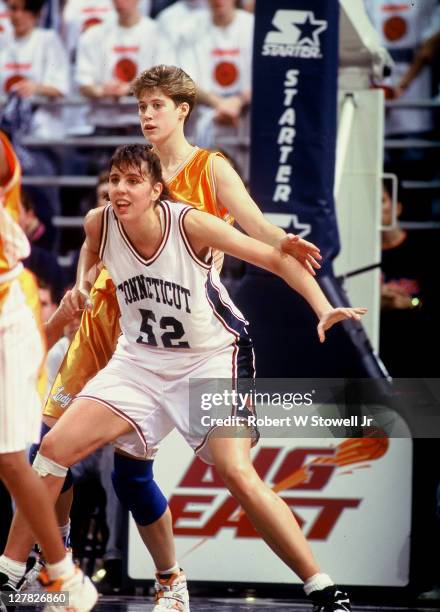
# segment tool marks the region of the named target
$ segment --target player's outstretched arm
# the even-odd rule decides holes
[[[317,331],[321,342],[325,341],[325,332],[336,323],[344,319],[359,319],[366,312],[366,308],[333,308],[312,275],[297,261],[293,257],[242,233],[212,215],[195,210],[191,210],[186,214],[184,222],[186,232],[195,252],[203,256],[209,247],[219,250],[267,270],[281,277],[291,287],[304,297],[316,314],[319,320]]]
[[[217,156],[214,160],[214,170],[217,192],[217,197],[221,204],[229,210],[243,229],[252,237],[265,243],[276,247],[280,250],[295,257],[308,272],[315,276],[314,268],[320,269],[319,261],[321,257],[319,249],[316,245],[292,234],[288,234],[282,229],[272,224],[266,219],[257,205],[247,191],[240,177],[225,159]]]

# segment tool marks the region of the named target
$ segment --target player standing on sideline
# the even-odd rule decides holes
[[[20,212],[20,169],[18,161],[7,138],[0,131],[0,383],[0,475],[16,503],[18,511],[25,517],[35,537],[41,546],[47,562],[48,587],[56,580],[60,589],[68,591],[70,596],[69,610],[86,612],[92,609],[97,599],[96,590],[88,578],[73,565],[71,558],[67,556],[58,530],[55,514],[46,491],[37,475],[30,465],[24,452],[28,443],[38,439],[41,399],[37,389],[41,369],[44,365],[45,345],[42,328],[39,324],[39,302],[37,289],[33,276],[22,267],[21,260],[29,255],[29,244],[18,223]],[[0,591],[14,591],[16,586],[7,579],[21,579],[25,569],[25,564],[9,561],[6,565],[7,575],[0,570]],[[63,611],[68,608],[63,606],[56,609]]]
[[[316,608],[348,611],[350,607],[347,595],[336,589],[328,576],[321,573],[310,548],[290,509],[258,476],[250,460],[251,437],[237,437],[236,428],[223,429],[223,437],[214,436],[211,431],[188,431],[188,386],[190,378],[254,378],[254,355],[243,315],[236,309],[220,282],[214,263],[213,250],[225,252],[271,271],[281,277],[307,300],[319,319],[318,336],[323,343],[326,331],[339,321],[351,318],[359,320],[366,308],[332,308],[314,279],[297,261],[274,248],[242,234],[220,220],[181,203],[169,203],[165,199],[169,194],[162,178],[159,158],[145,145],[129,145],[118,148],[110,163],[109,194],[111,205],[90,212],[85,222],[86,240],[78,286],[81,290],[87,272],[101,259],[117,285],[122,331],[115,353],[106,367],[88,384],[67,412],[44,438],[34,464],[41,473],[44,466],[44,481],[54,502],[60,492],[67,468],[109,441],[136,457],[152,456],[163,438],[175,426],[202,459],[214,465],[230,490],[263,538],[279,557],[311,587],[311,596]],[[17,514],[15,527],[25,529],[25,518]],[[171,288],[162,294],[159,287]]]

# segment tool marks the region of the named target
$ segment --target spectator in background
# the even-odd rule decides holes
[[[77,47],[80,35],[93,26],[114,23],[118,20],[111,0],[67,0],[64,7],[62,19],[63,25],[63,38],[71,61],[75,60]]]
[[[62,138],[64,134],[63,109],[47,105],[35,106],[25,102],[37,96],[52,100],[66,95],[69,91],[69,78],[67,56],[60,39],[54,31],[42,29],[37,26],[44,0],[8,0],[7,5],[10,13],[13,30],[13,39],[0,53],[0,93],[18,96],[17,100],[9,100],[13,103],[17,102],[16,106],[14,132],[24,131],[24,124],[30,123],[25,134],[44,139]],[[50,176],[57,175],[59,171],[59,160],[56,152],[46,148],[33,148],[23,159],[17,147],[17,153],[22,164],[24,174],[36,176]],[[59,191],[54,187],[32,187],[32,193],[36,209],[41,216],[49,219],[60,212]],[[14,134],[11,134],[15,147]]]
[[[383,44],[391,55],[395,63],[395,67],[390,77],[386,79],[383,83],[390,98],[399,98],[409,102],[415,100],[425,100],[431,98],[432,92],[431,72],[429,66],[425,66],[416,73],[412,78],[407,78],[412,72],[411,68],[417,60],[419,50],[427,39],[440,30],[440,8],[438,0],[422,0],[415,2],[411,0],[402,0],[397,2],[382,0],[364,0],[366,10]],[[386,133],[392,135],[423,134],[431,132],[433,126],[431,110],[423,109],[389,109],[386,118]]]
[[[156,23],[148,17],[142,16],[139,6],[139,0],[114,0],[113,2],[118,18],[117,23],[108,23],[91,28],[80,37],[77,56],[75,77],[82,94],[91,100],[116,99],[128,95],[131,82],[140,71],[154,64],[157,60],[159,44],[158,29]],[[130,133],[139,134],[137,113],[123,108],[111,108],[92,109],[89,118],[96,131],[101,134],[122,133]]]
[[[38,287],[38,291],[41,310],[41,319],[43,323],[47,323],[52,315],[57,309],[58,305],[58,301],[56,297],[53,289],[51,286],[40,279],[37,279]]]
[[[41,96],[49,98],[58,98],[69,93],[68,63],[67,57],[60,39],[55,32],[37,27],[39,16],[45,0],[8,0],[7,4],[10,13],[13,30],[13,40],[0,53],[0,88],[2,93],[16,92],[21,98],[29,98],[33,96]],[[39,107],[33,114],[31,126],[31,135],[46,138],[60,137],[63,133],[62,113],[57,108]]]
[[[247,110],[251,100],[251,81],[254,23],[254,16],[246,11],[237,8],[237,0],[209,0],[209,15],[198,20],[183,43],[180,55],[182,66],[195,81],[198,88],[198,100],[203,106],[196,109],[193,125],[193,141],[205,148],[222,148],[239,162],[246,180],[248,161],[247,156],[243,157],[243,147],[222,143],[221,138],[249,138],[249,119]]]
[[[64,6],[62,20],[63,38],[71,60],[74,61],[79,38],[81,34],[93,26],[117,22],[117,15],[112,0],[67,0]],[[151,4],[152,0],[140,0],[140,10],[143,15],[149,16],[151,11]]]
[[[159,13],[174,3],[177,0],[151,0],[151,4],[150,15],[152,18],[156,18]]]
[[[97,183],[95,191],[81,203],[81,213],[84,217],[92,208],[103,206],[108,204],[108,186],[109,174],[108,170],[104,170],[97,176]],[[74,285],[76,281],[76,276],[80,251],[78,250],[74,255],[72,263],[67,271],[68,285]]]
[[[98,183],[96,189],[96,202],[95,207],[97,208],[108,204],[108,190],[109,174],[108,170],[104,170],[99,174],[98,179]]]
[[[20,225],[24,231],[31,245],[31,252],[28,258],[23,261],[24,265],[40,279],[40,281],[53,288],[55,293],[55,302],[59,301],[64,292],[66,284],[66,280],[64,271],[58,263],[56,255],[47,248],[50,244],[48,244],[45,235],[46,228],[35,213],[32,200],[28,195],[23,195],[22,202],[24,211],[20,220]]]
[[[48,250],[52,250],[54,246],[55,235],[50,217],[46,217],[43,222],[35,211],[35,207],[32,198],[26,190],[22,188],[21,197],[23,212],[21,220],[21,225],[31,245]]]
[[[439,336],[437,321],[437,313],[440,305],[439,296],[439,286],[435,253],[436,251],[437,235],[429,230],[404,230],[397,221],[395,226],[382,232],[382,265],[380,354],[385,365],[393,377],[435,377],[438,373],[438,364],[431,359],[438,349]],[[392,217],[392,206],[390,194],[384,186],[382,205],[382,226],[390,226]],[[397,216],[402,213],[402,204],[398,201]],[[417,253],[423,253],[423,261],[417,258]]]
[[[5,47],[12,38],[12,26],[10,20],[8,7],[4,1],[0,0],[0,51]]]
[[[179,0],[160,12],[156,19],[160,29],[161,33],[172,48],[172,53],[176,55],[174,59],[171,55],[161,60],[166,64],[175,64],[179,57],[180,46],[182,35],[184,36],[188,27],[194,25],[200,16],[208,15],[208,0]]]

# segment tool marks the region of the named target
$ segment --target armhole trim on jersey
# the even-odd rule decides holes
[[[220,213],[220,209],[217,197],[217,183],[214,168],[214,160],[216,157],[220,157],[224,159],[224,156],[219,152],[213,152],[209,154],[208,167],[208,180],[211,187],[213,200],[216,212],[216,216],[220,219],[222,219]]]
[[[108,223],[109,225],[108,219],[110,212],[111,208],[111,204],[107,204],[102,214],[101,231],[99,247],[99,257],[102,261],[103,258],[108,236]]]
[[[183,208],[179,215],[179,229],[185,246],[191,258],[195,260],[200,266],[206,270],[210,270],[212,263],[212,249],[210,249],[210,254],[208,262],[204,261],[196,255],[192,247],[186,232],[184,225],[184,219],[189,211],[196,210],[191,206]]]

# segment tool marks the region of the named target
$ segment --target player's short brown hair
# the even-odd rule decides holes
[[[156,153],[152,149],[151,145],[145,144],[129,144],[118,147],[112,156],[109,163],[109,173],[113,165],[123,171],[130,167],[136,167],[141,175],[143,171],[143,163],[147,165],[149,175],[152,182],[155,183],[160,182],[162,185],[161,200],[174,200],[162,175],[162,170],[160,160]]]
[[[161,64],[153,67],[140,73],[136,79],[131,83],[131,92],[139,99],[145,91],[157,88],[165,95],[172,99],[176,107],[185,102],[189,105],[189,111],[185,120],[188,119],[195,104],[197,91],[195,81],[183,70],[175,66],[170,66]]]

